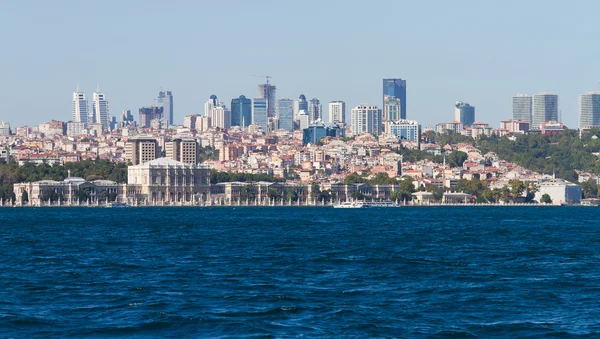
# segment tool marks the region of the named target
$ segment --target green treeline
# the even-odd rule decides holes
[[[95,160],[88,159],[78,162],[51,166],[47,164],[42,164],[38,165],[31,163],[25,163],[22,167],[15,161],[6,162],[0,159],[0,199],[9,200],[14,199],[13,188],[13,184],[23,182],[32,182],[42,180],[52,180],[61,181],[67,178],[69,169],[72,177],[81,177],[89,181],[102,179],[114,181],[118,183],[127,183],[127,167],[125,163],[116,163],[98,158]]]
[[[563,135],[550,136],[537,134],[515,135],[515,140],[511,140],[506,136],[501,138],[495,137],[478,139],[476,145],[483,153],[492,152],[496,153],[500,159],[515,163],[525,168],[541,173],[550,174],[555,173],[557,177],[576,182],[578,178],[575,169],[596,174],[600,173],[600,160],[593,153],[600,152],[600,139],[592,136],[599,134],[597,130],[579,137],[578,132],[574,130],[565,130]]]

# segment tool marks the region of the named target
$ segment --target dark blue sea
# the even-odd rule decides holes
[[[568,207],[412,207],[369,209],[347,209],[291,207],[255,207],[172,208],[0,208],[0,338],[196,338],[299,337],[500,338],[600,337],[600,209]]]

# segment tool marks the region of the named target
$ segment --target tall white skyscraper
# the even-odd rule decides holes
[[[88,102],[84,93],[79,91],[79,87],[76,92],[73,93],[72,114],[72,121],[74,122],[86,124],[88,123],[88,114],[89,116]]]
[[[344,123],[346,122],[345,115],[345,102],[341,101],[333,101],[329,103],[328,111],[329,115],[329,122],[335,122]]]
[[[545,122],[550,121],[558,121],[558,95],[553,94],[549,93],[541,93],[533,96],[533,106],[532,123],[529,129],[540,129],[540,125]]]
[[[382,111],[375,106],[360,105],[351,110],[351,120],[352,126],[351,126],[353,135],[358,135],[364,133],[368,133],[376,136],[381,134],[381,127]]]
[[[526,94],[519,94],[516,96],[512,97],[513,120],[521,120],[527,122],[531,125],[532,115],[532,97]]]
[[[103,129],[108,129],[109,125],[109,106],[104,94],[99,92],[98,88],[97,91],[93,93],[93,104],[92,111],[93,121],[90,121],[90,123],[99,123],[103,125]]]
[[[591,92],[584,94],[580,95],[579,102],[579,128],[600,127],[600,92]]]

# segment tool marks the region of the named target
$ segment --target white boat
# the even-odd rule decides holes
[[[335,208],[365,208],[369,207],[368,205],[362,202],[342,202],[344,203],[339,203],[332,206]]]

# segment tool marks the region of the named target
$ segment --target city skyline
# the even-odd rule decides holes
[[[300,20],[316,21],[313,26],[288,25],[285,20],[290,4],[259,1],[254,3],[234,2],[239,11],[229,11],[231,4],[182,2],[167,9],[133,0],[126,3],[109,1],[101,8],[91,10],[91,4],[77,3],[61,9],[45,2],[33,7],[17,2],[0,4],[1,25],[22,33],[7,36],[6,61],[11,65],[0,88],[10,113],[0,117],[15,126],[38,123],[50,117],[66,121],[70,118],[68,96],[79,79],[82,91],[90,96],[99,81],[110,102],[112,116],[123,110],[149,106],[160,87],[169,88],[177,97],[174,121],[181,123],[185,115],[199,113],[204,98],[215,92],[226,102],[243,94],[248,98],[254,98],[259,80],[254,74],[269,74],[277,88],[277,97],[297,98],[303,92],[307,98],[318,97],[322,103],[344,100],[349,108],[364,104],[381,106],[381,78],[405,78],[410,84],[407,94],[407,119],[418,118],[426,127],[450,118],[455,100],[464,100],[477,107],[478,120],[497,126],[498,120],[511,118],[511,98],[518,93],[552,92],[559,95],[563,121],[571,128],[578,126],[578,102],[580,94],[600,90],[600,68],[594,58],[596,48],[588,43],[600,32],[592,16],[600,4],[590,1],[579,2],[589,10],[583,12],[567,4],[541,7],[542,1],[489,3],[466,1],[459,6],[439,1],[434,5],[389,1],[382,5],[390,10],[380,12],[381,6],[358,3],[353,6],[307,1],[305,5],[318,7],[320,11],[296,12]],[[355,46],[382,44],[388,21],[398,12],[403,13],[403,25],[420,33],[404,37],[401,46],[386,46],[395,57],[366,56],[354,53]],[[234,41],[242,31],[247,36],[258,36],[269,27],[276,27],[269,41],[242,40],[234,53],[201,53],[197,41]],[[349,24],[335,25],[326,19],[334,14],[350,18],[357,15],[379,16],[381,20],[360,29]],[[106,42],[73,52],[72,39],[86,41],[95,34],[102,34]],[[167,25],[137,27],[126,18],[139,14],[151,21],[171,23]],[[170,49],[149,54],[142,52],[156,40],[170,40]],[[208,17],[202,25],[190,19],[199,11],[221,14]],[[320,53],[307,54],[296,41],[309,41]],[[201,28],[206,26],[221,27],[210,34]],[[231,28],[218,25],[222,19],[232,22]],[[516,23],[507,27],[501,18],[507,17]],[[451,18],[467,15],[472,20],[456,21]],[[36,93],[37,100],[26,100],[31,92]],[[107,25],[106,17],[119,24],[115,26]],[[73,14],[82,12],[90,13],[84,17]],[[531,11],[540,14],[531,18]],[[85,27],[74,31],[72,27]]]

